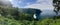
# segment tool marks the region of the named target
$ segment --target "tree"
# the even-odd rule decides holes
[[[28,9],[22,9],[22,12],[20,13],[20,19],[22,17],[29,20],[34,20],[34,17],[33,16],[34,14],[36,14],[36,17],[37,17],[36,20],[39,20],[40,19],[40,14],[42,11],[38,9],[28,8]],[[21,14],[22,13],[22,14]]]
[[[60,9],[60,0],[53,0],[53,5],[55,8],[54,9],[54,13],[55,11],[57,15]]]

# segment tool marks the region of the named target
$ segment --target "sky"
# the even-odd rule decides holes
[[[10,1],[13,5],[13,7],[25,8],[35,8],[39,9],[44,10],[44,9],[51,10],[55,7],[52,6],[52,0],[10,0]]]
[[[9,0],[13,6],[13,7],[19,7],[19,8],[34,8],[34,9],[36,8],[36,9],[40,9],[43,12],[41,13],[42,16],[44,15],[46,18],[47,16],[55,15],[55,13],[53,10],[55,8],[53,6],[52,0]],[[8,0],[5,0],[5,1],[8,1]],[[4,1],[4,0],[3,0]],[[35,15],[34,16],[35,16]],[[36,18],[36,17],[35,17]]]

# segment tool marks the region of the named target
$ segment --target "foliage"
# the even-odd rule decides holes
[[[0,6],[0,25],[60,25],[60,16],[57,17],[57,16],[54,18],[49,19],[49,18],[42,19],[38,21],[34,20],[33,15],[34,14],[28,14],[28,13],[26,9],[26,11],[27,13],[21,12],[20,12],[18,8],[13,8],[4,6]],[[34,13],[33,10],[32,12]],[[29,11],[29,13],[30,13],[30,12]],[[30,22],[30,20],[31,20],[31,21]]]
[[[22,13],[18,11],[18,8],[16,9],[16,8],[9,8],[8,6],[7,8],[0,8],[0,25],[60,25],[60,19],[57,19],[57,18],[60,18],[56,16],[54,21],[54,18],[49,19],[49,18],[42,19],[38,21],[35,21],[33,18],[31,14],[27,14],[27,13]],[[30,19],[32,20],[31,22]],[[19,20],[17,20],[18,18]],[[3,11],[5,11],[3,12]],[[31,18],[30,17],[31,17]],[[30,18],[30,19],[29,18]],[[29,20],[29,21],[28,21]]]
[[[6,18],[2,16],[0,16],[0,25],[60,25],[60,19],[56,19],[56,20],[45,18],[47,19],[43,19],[39,21],[33,21],[35,20],[31,21],[23,20],[24,21],[20,20],[19,21],[17,20]]]
[[[19,21],[12,19],[6,18],[2,16],[1,18],[0,16],[0,25],[30,25],[31,24],[32,25],[33,23],[33,21],[29,21],[25,20],[23,21]]]

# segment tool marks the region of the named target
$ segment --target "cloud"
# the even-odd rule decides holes
[[[48,10],[52,10],[53,8],[52,4],[52,0],[47,1],[49,0],[37,0],[36,4],[28,5],[23,8],[35,8],[43,10],[47,9]]]
[[[35,8],[43,10],[46,9],[53,9],[53,6],[51,5],[49,5],[45,4],[47,5],[37,4],[31,4],[33,5],[29,5],[24,8]]]
[[[43,2],[46,0],[39,0],[35,1],[38,3]]]
[[[22,1],[19,1],[20,4]]]
[[[45,9],[51,9],[49,10],[53,9],[52,2],[52,0],[35,0],[37,1],[32,0],[35,2],[26,2],[28,3],[22,2],[27,0],[12,0],[12,2],[10,2],[14,5],[12,6],[23,8],[21,7],[26,8],[35,8],[44,10]]]
[[[21,0],[10,0],[10,1],[14,8],[15,7],[20,7],[18,4],[22,2]]]
[[[13,0],[8,0],[11,2]]]

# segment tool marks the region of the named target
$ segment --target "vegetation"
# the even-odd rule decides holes
[[[25,20],[21,21],[20,19],[18,22],[18,20],[6,18],[2,16],[0,16],[0,25],[60,25],[60,19],[52,20],[54,19],[48,19],[48,18],[38,21],[33,21],[35,20],[31,21]]]
[[[34,20],[33,16],[34,13],[33,10],[32,11],[33,13],[31,14],[30,12],[28,12],[28,10],[25,11],[24,9],[24,12],[21,12],[21,9],[17,8],[17,7],[11,7],[10,6],[8,7],[8,6],[2,6],[2,4],[0,4],[0,25],[60,25],[60,16],[56,16],[52,18],[45,18],[45,19],[41,19],[42,20],[36,21],[36,20]],[[30,10],[30,9],[29,10]],[[25,13],[24,12],[25,12]]]
[[[60,12],[60,5],[59,7],[60,3],[60,0],[53,0],[54,11],[58,16],[58,12]],[[58,2],[58,3],[57,4],[57,2]]]
[[[33,16],[31,14],[23,13],[18,11],[18,8],[11,8],[7,7],[7,8],[0,7],[0,25],[60,25],[60,17],[59,16],[55,16],[55,17],[50,19],[48,18],[42,19],[38,21],[34,20],[34,18],[30,16]],[[29,20],[29,18],[30,18],[30,19]],[[33,20],[30,20],[31,19]]]

